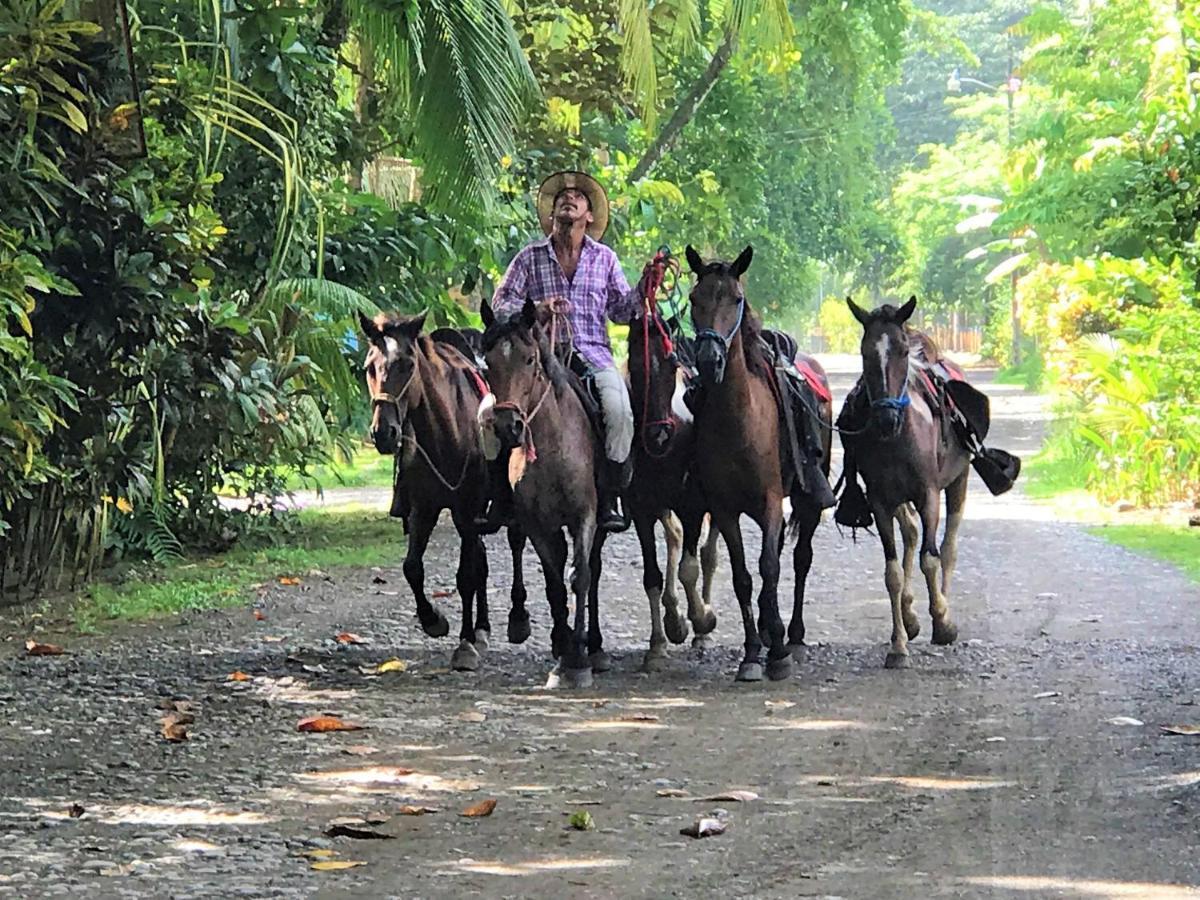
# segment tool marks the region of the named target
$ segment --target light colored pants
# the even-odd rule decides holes
[[[605,442],[606,458],[617,463],[624,463],[629,456],[634,435],[634,418],[628,389],[623,378],[615,367],[611,366],[606,368],[591,370],[599,394],[605,422]]]

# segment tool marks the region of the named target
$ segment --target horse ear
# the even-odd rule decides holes
[[[685,252],[686,258],[694,274],[701,275],[705,267],[705,263],[700,256],[690,244],[687,244]]]
[[[859,323],[866,327],[869,320],[870,314],[866,311],[857,306],[851,298],[847,296],[846,301],[850,310]]]
[[[428,314],[428,309],[419,315],[403,323],[400,330],[407,337],[414,340],[419,336],[423,328]]]
[[[359,319],[362,330],[365,336],[370,340],[375,340],[379,338],[381,334],[381,330],[375,321],[364,313],[359,312]]]
[[[917,303],[917,299],[915,295],[911,295],[909,299],[898,311],[896,318],[897,324],[903,324],[910,318],[915,310]]]
[[[750,266],[752,260],[753,252],[752,246],[747,245],[732,265],[731,272],[735,278],[740,278]]]
[[[485,328],[489,328],[495,324],[496,320],[495,314],[489,301],[484,299],[481,304],[480,313]]]
[[[537,321],[537,308],[532,299],[527,296],[521,311],[521,321],[525,328],[532,329]]]

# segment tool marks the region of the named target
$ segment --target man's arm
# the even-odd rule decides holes
[[[527,293],[529,278],[529,254],[527,248],[521,250],[511,261],[504,275],[497,286],[491,304],[494,312],[507,314],[518,311],[523,304]]]
[[[616,324],[626,324],[634,318],[642,301],[644,288],[641,280],[635,288],[630,287],[614,252],[611,256],[611,264],[608,277],[606,310],[608,318]]]

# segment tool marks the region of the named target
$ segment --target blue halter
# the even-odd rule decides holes
[[[719,340],[727,351],[743,323],[746,301],[743,293],[739,297],[737,320],[728,335],[723,335],[712,328],[697,330],[694,340],[697,344],[703,340]],[[693,318],[693,327],[695,327],[694,316]]]

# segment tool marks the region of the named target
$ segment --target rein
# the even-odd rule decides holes
[[[537,379],[545,381],[545,387],[540,398],[531,411],[527,415],[518,401],[509,401],[499,402],[494,405],[493,410],[509,410],[515,413],[519,420],[524,423],[525,431],[523,446],[529,463],[536,461],[537,455],[531,427],[532,422],[554,389],[552,382],[546,374],[542,363],[540,346],[535,344],[537,359]]]
[[[568,348],[574,348],[574,336],[569,317],[571,306],[570,302],[563,298],[554,298],[547,303],[551,315],[549,341],[552,355],[557,355],[557,349],[560,333],[565,337],[565,343]]]
[[[677,281],[680,268],[678,260],[671,256],[669,248],[663,247],[658,251],[652,262],[643,300],[645,323],[643,330],[643,399],[642,414],[647,417],[650,406],[651,380],[650,329],[653,322],[661,340],[664,353],[670,361],[674,356],[674,345],[657,310],[656,297],[663,284],[666,271],[670,268]],[[654,425],[674,425],[674,415],[668,414],[668,418],[642,422],[641,434],[643,450],[649,457],[657,459],[665,457],[670,451],[670,441],[660,453],[652,451],[647,440],[647,430]]]

